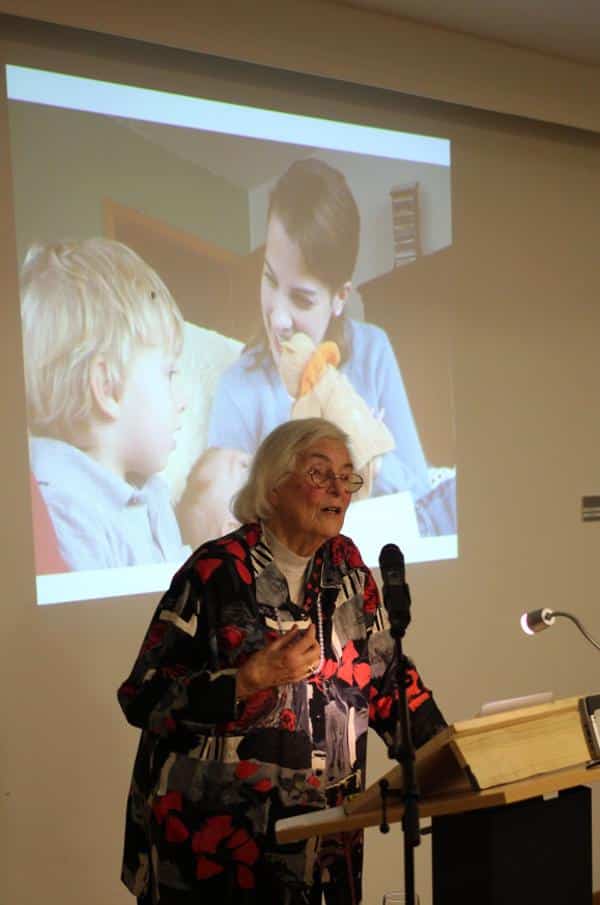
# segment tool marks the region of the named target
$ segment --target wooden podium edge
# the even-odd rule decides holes
[[[471,792],[510,784],[586,762],[594,756],[581,714],[582,697],[571,697],[539,705],[521,707],[454,723],[446,727],[426,742],[416,753],[417,780],[422,798],[458,792]],[[380,790],[378,781],[344,803],[346,813],[367,812],[379,804]],[[383,777],[391,790],[402,787],[402,770],[396,765]],[[506,752],[513,751],[513,758],[499,765],[490,748],[491,739],[495,747],[504,743]],[[528,754],[539,749],[539,756],[524,759],[521,766],[515,766],[515,757],[519,760],[525,755],[524,745]]]
[[[452,730],[451,737],[455,735],[465,735],[512,725],[522,722],[527,722],[546,717],[551,714],[566,711],[570,711],[577,708],[582,696],[573,696],[568,698],[563,698],[547,703],[504,710],[497,713],[475,717],[465,720],[458,721],[447,728]]]
[[[581,764],[533,777],[479,791],[449,793],[422,798],[419,803],[419,814],[421,818],[429,818],[506,805],[531,798],[554,794],[565,789],[583,785],[589,785],[600,780],[600,761]],[[382,819],[381,806],[349,813],[341,806],[277,821],[276,836],[279,843],[289,843],[315,836],[343,833],[380,824]],[[387,821],[391,823],[400,821],[405,810],[401,804],[389,802],[387,808]]]

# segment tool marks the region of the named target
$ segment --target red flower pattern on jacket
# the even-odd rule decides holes
[[[256,546],[261,536],[261,530],[259,524],[255,523],[250,523],[246,528],[245,538],[247,543],[250,548]]]
[[[252,585],[252,577],[244,561],[246,560],[246,552],[242,544],[236,539],[232,537],[226,537],[217,541],[218,545],[223,547],[234,559],[235,568],[243,582],[248,585]]]
[[[260,717],[272,710],[276,702],[277,698],[276,692],[272,688],[268,688],[255,693],[245,699],[243,709],[240,718],[237,722],[237,727],[243,727],[249,725]]]
[[[424,686],[416,669],[413,667],[407,670],[406,695],[407,693],[408,706],[411,712],[415,712],[423,703],[431,697],[430,691]]]
[[[349,685],[356,685],[363,690],[371,680],[371,668],[369,663],[363,661],[359,663],[354,662],[358,659],[358,653],[354,644],[350,639],[344,646],[341,663],[331,658],[326,659],[318,674],[308,680],[315,683],[322,690],[323,682],[336,676]]]
[[[233,625],[227,625],[220,628],[219,635],[221,639],[229,649],[236,648],[240,646],[246,636],[246,633],[238,627]]]
[[[215,571],[223,564],[223,560],[209,557],[205,558],[199,557],[195,563],[194,568],[200,578],[203,582],[207,582]]]
[[[338,566],[345,562],[351,568],[364,568],[364,563],[357,548],[350,539],[342,535],[339,535],[330,541],[330,555],[332,564]]]
[[[141,649],[141,653],[144,653],[158,646],[161,642],[168,628],[168,623],[164,621],[157,621],[152,624],[146,636]]]
[[[296,724],[296,714],[292,710],[288,708],[284,708],[281,712],[280,717],[280,727],[285,730],[294,731]]]
[[[349,685],[357,684],[359,688],[363,688],[369,683],[371,676],[371,671],[369,663],[365,662],[355,663],[358,657],[358,653],[352,640],[349,640],[344,647],[342,654],[342,661],[337,671],[338,678],[344,681]]]
[[[172,811],[182,812],[182,796],[181,792],[175,791],[171,791],[162,796],[157,796],[154,801],[152,806],[152,810],[156,819],[159,824],[163,823],[167,816]]]
[[[366,578],[363,594],[363,611],[372,615],[375,614],[380,604],[380,598],[377,586],[374,580],[369,573]]]
[[[391,695],[378,695],[377,690],[372,686],[370,690],[369,715],[370,722],[374,722],[378,719],[388,719],[391,714],[393,700]]]
[[[252,585],[252,576],[245,562],[247,558],[246,550],[240,541],[233,536],[229,535],[216,541],[215,545],[222,548],[232,558],[236,571],[243,582],[248,585]],[[203,582],[207,582],[218,568],[226,561],[225,557],[221,558],[214,557],[207,557],[200,555],[194,564],[194,569]]]
[[[349,538],[340,535],[330,541],[330,555],[332,564],[339,566],[344,562],[352,569],[360,570],[365,578],[363,594],[363,611],[370,614],[375,614],[380,603],[379,591],[375,582],[365,565],[358,549]]]
[[[241,760],[237,765],[235,771],[236,778],[247,779],[256,774],[260,770],[260,765],[256,762],[245,760]]]
[[[259,848],[245,828],[234,825],[231,815],[220,815],[207,818],[202,828],[192,836],[192,850],[198,856],[196,862],[196,877],[201,880],[208,879],[222,873],[226,867],[234,866],[237,885],[242,889],[254,888],[255,880],[252,868],[259,856]]]
[[[238,779],[246,780],[251,778],[261,769],[261,765],[252,761],[242,760],[236,765],[235,774]],[[270,792],[273,787],[272,781],[267,777],[263,777],[252,784],[252,790],[262,793]]]
[[[167,842],[174,844],[182,844],[189,838],[190,832],[184,823],[180,814],[183,804],[181,792],[173,791],[162,796],[158,796],[155,800],[152,807],[153,812],[156,819],[159,824],[164,824],[164,831]]]
[[[431,693],[423,684],[417,671],[414,667],[409,667],[406,674],[406,690],[408,707],[411,712],[417,711],[421,705],[431,697]],[[388,719],[391,715],[393,701],[397,701],[400,696],[396,688],[393,695],[378,695],[375,687],[370,688],[369,717],[371,721],[379,718]]]

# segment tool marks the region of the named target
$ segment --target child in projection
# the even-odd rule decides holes
[[[134,252],[116,241],[95,238],[32,247],[25,260],[21,283],[24,354],[32,472],[52,519],[62,558],[71,570],[110,568],[160,562],[181,562],[186,555],[165,482],[158,474],[164,468],[173,447],[184,403],[178,387],[177,363],[183,340],[183,320],[174,300],[157,274]]]
[[[358,249],[360,220],[357,205],[342,173],[317,158],[309,158],[293,163],[276,184],[270,198],[264,262],[260,293],[262,328],[256,339],[245,348],[239,360],[222,375],[213,404],[208,445],[250,454],[274,427],[293,416],[294,394],[290,394],[281,371],[283,347],[295,334],[304,333],[316,347],[324,341],[334,341],[339,351],[338,373],[343,376],[337,407],[330,403],[325,417],[342,426],[343,409],[360,395],[367,415],[350,426],[346,419],[343,424],[354,447],[373,429],[386,428],[386,439],[381,449],[373,448],[371,495],[377,496],[398,491],[410,491],[415,501],[430,491],[427,465],[395,355],[385,332],[376,326],[349,318],[346,311]],[[354,394],[342,392],[349,387]]]

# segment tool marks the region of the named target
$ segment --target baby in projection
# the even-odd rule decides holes
[[[21,288],[24,355],[32,472],[49,512],[63,560],[73,570],[111,568],[166,561],[180,563],[190,551],[182,542],[165,481],[159,475],[173,449],[184,405],[177,368],[183,341],[183,319],[168,289],[154,271],[130,248],[109,239],[96,238],[32,246],[23,265]]]

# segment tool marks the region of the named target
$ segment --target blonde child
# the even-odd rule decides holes
[[[158,474],[166,465],[185,404],[178,385],[177,365],[183,342],[183,320],[173,298],[160,278],[134,251],[113,240],[94,238],[32,246],[24,263],[21,282],[23,337],[31,468],[53,522],[62,557],[70,569],[99,569],[165,561],[181,562],[190,550],[182,542],[165,481]]]

